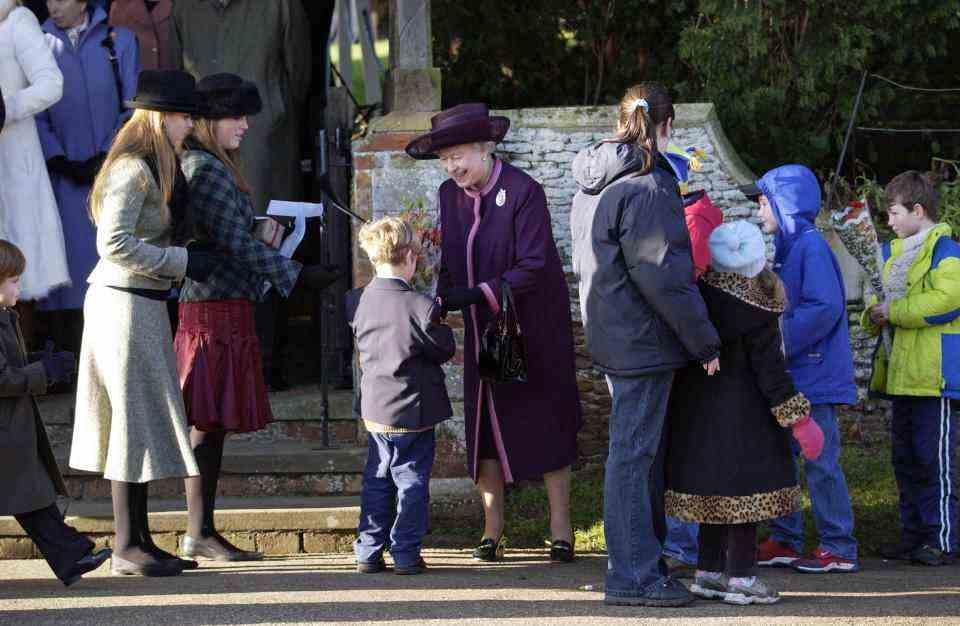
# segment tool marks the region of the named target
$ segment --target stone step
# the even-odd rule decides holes
[[[314,442],[292,441],[278,441],[268,442],[227,440],[217,494],[227,497],[344,496],[358,494],[361,488],[361,478],[367,451],[363,447],[325,448]],[[72,496],[80,500],[110,500],[110,483],[97,475],[67,467],[67,457],[60,457],[58,461]],[[151,497],[172,498],[183,496],[183,479],[154,480],[150,487]]]
[[[354,536],[359,517],[360,497],[327,497],[296,497],[226,497],[218,499],[215,523],[222,534],[240,548],[263,551],[268,554],[285,554],[347,551]],[[150,527],[155,541],[163,549],[174,552],[186,528],[187,517],[184,499],[150,499]],[[92,538],[101,547],[108,546],[113,534],[113,513],[110,501],[73,501],[68,508],[66,522]],[[13,517],[0,517],[0,558],[34,558],[40,555]]]
[[[317,385],[305,385],[281,392],[270,393],[270,402],[276,421],[259,432],[231,435],[232,440],[266,443],[278,441],[299,441],[322,442],[322,424],[320,420],[322,403],[321,393]],[[73,428],[74,393],[45,396],[37,398],[38,406],[56,455],[68,457]],[[329,436],[331,445],[343,447],[356,445],[358,440],[358,424],[353,415],[353,390],[331,390],[329,394]]]

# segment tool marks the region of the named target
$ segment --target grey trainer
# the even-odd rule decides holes
[[[727,603],[739,605],[760,604],[773,604],[779,602],[780,597],[778,592],[759,579],[759,577],[753,577],[753,582],[749,585],[738,584],[731,582],[728,583],[726,596],[722,600]]]
[[[693,584],[690,587],[690,591],[696,596],[707,599],[717,599],[724,600],[728,593],[728,580],[726,576],[722,576],[718,578],[703,576],[695,576]]]

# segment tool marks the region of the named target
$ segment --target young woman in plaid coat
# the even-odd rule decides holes
[[[190,440],[200,473],[199,477],[187,479],[188,527],[182,546],[183,554],[227,561],[262,559],[261,553],[237,549],[217,532],[213,524],[216,493],[225,439],[229,432],[249,432],[263,429],[273,419],[262,374],[260,352],[254,324],[254,308],[266,291],[265,284],[287,297],[301,278],[309,287],[324,288],[336,276],[319,266],[301,266],[254,236],[255,215],[248,186],[236,160],[236,153],[248,127],[247,116],[258,113],[262,105],[256,86],[233,74],[218,74],[202,79],[197,87],[201,97],[201,119],[197,120],[181,164],[189,185],[191,206],[201,245],[226,254],[229,258],[202,282],[187,279],[181,291],[179,313],[180,321],[174,344],[178,373],[191,430]]]

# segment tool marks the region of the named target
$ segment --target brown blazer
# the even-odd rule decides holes
[[[171,19],[173,7],[173,0],[160,0],[152,12],[147,9],[144,0],[113,0],[110,11],[109,24],[128,28],[136,34],[139,45],[139,59],[142,70],[160,70],[175,69],[171,40]]]
[[[366,420],[394,428],[417,430],[430,427],[450,417],[452,410],[445,384],[445,375],[441,365],[455,356],[456,345],[452,329],[439,321],[439,306],[429,298],[416,292],[401,279],[375,278],[364,288],[347,292],[345,303],[347,320],[355,335],[361,373],[360,395],[361,417]]]
[[[13,310],[0,310],[0,515],[13,515],[42,509],[54,503],[57,493],[67,496],[67,491],[59,470],[33,395],[46,394],[47,380],[42,362],[29,363],[19,326],[18,315]]]

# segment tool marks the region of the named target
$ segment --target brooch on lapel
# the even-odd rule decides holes
[[[506,199],[506,190],[501,187],[496,197],[496,206],[501,207],[505,205]]]

